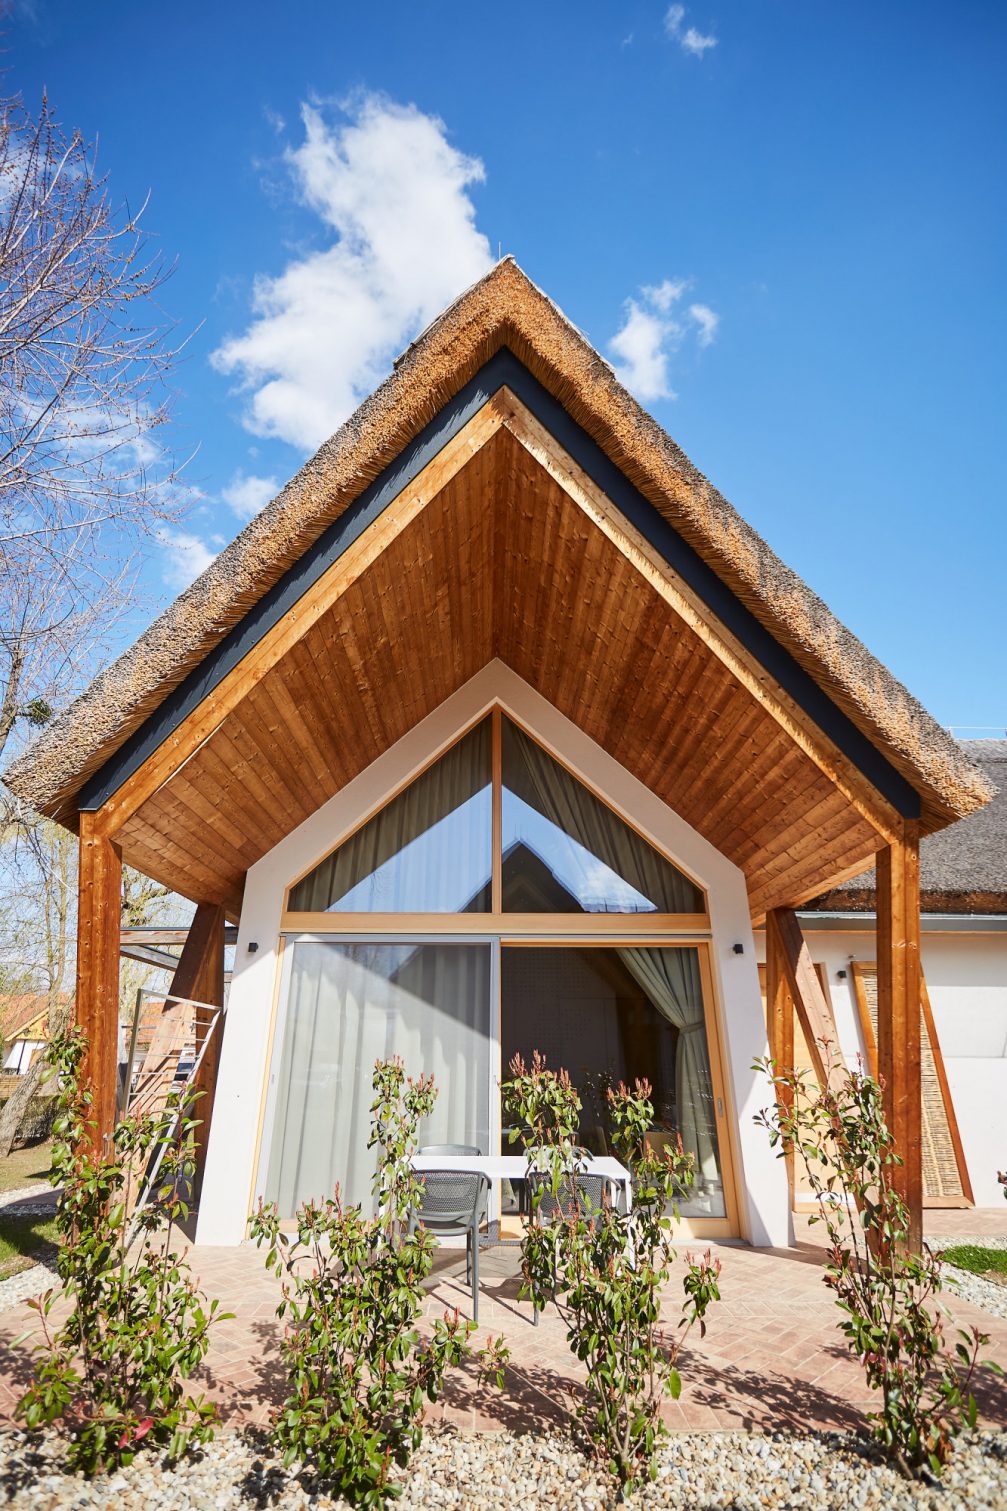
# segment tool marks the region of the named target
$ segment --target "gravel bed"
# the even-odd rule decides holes
[[[55,1209],[56,1193],[48,1182],[36,1184],[0,1193],[0,1209],[16,1204],[25,1203],[22,1209],[25,1213]]]
[[[51,1287],[60,1283],[56,1267],[57,1250],[55,1245],[47,1244],[37,1252],[43,1256],[42,1260],[0,1282],[0,1313],[43,1293]]]
[[[943,1272],[948,1291],[959,1295],[972,1304],[999,1318],[1007,1320],[1007,1287],[958,1267],[945,1261]],[[939,1241],[931,1240],[930,1245],[934,1251],[940,1253],[945,1249],[967,1244],[1000,1250],[1007,1249],[1007,1236],[984,1236],[973,1238],[944,1238]]]
[[[661,1449],[658,1481],[644,1488],[631,1503],[643,1511],[866,1511],[1003,1511],[1007,1504],[1007,1433],[980,1434],[962,1441],[940,1485],[909,1483],[878,1461],[869,1445],[846,1434],[816,1434],[803,1437],[726,1432],[676,1435]],[[54,1436],[29,1443],[21,1433],[0,1434],[0,1503],[41,1511],[115,1506],[123,1511],[277,1507],[279,1511],[346,1506],[273,1460],[262,1435],[226,1431],[202,1452],[169,1471],[152,1455],[142,1456],[128,1469],[92,1482],[60,1472]],[[555,1511],[604,1511],[614,1503],[611,1486],[563,1435],[466,1434],[443,1427],[429,1430],[402,1481],[405,1493],[394,1504],[406,1511],[459,1508],[463,1511],[513,1511],[519,1507],[548,1507]]]

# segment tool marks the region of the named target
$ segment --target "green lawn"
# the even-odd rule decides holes
[[[942,1259],[959,1268],[987,1278],[995,1279],[1007,1285],[1007,1250],[970,1244],[963,1244],[950,1247],[942,1251]]]
[[[13,1150],[7,1158],[0,1161],[0,1193],[25,1187],[37,1182],[47,1180],[51,1162],[52,1143],[48,1140],[28,1147]]]
[[[35,1263],[39,1250],[54,1240],[55,1220],[50,1216],[30,1215],[6,1216],[0,1211],[0,1281]]]

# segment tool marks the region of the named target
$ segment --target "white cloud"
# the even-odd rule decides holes
[[[239,519],[248,522],[277,494],[280,485],[274,477],[263,477],[245,474],[239,470],[227,486],[221,490],[222,499]]]
[[[277,437],[305,450],[318,446],[377,384],[402,346],[460,292],[488,270],[492,262],[488,241],[477,229],[469,188],[485,179],[483,164],[452,146],[440,119],[372,94],[362,94],[345,106],[342,120],[331,124],[314,105],[303,106],[304,141],[285,155],[298,198],[318,214],[330,244],[323,249],[294,257],[277,277],[259,277],[254,287],[252,320],[244,332],[226,341],[212,358],[218,370],[235,376],[250,398],[244,422],[254,433]]]
[[[669,384],[668,373],[670,350],[679,335],[678,324],[651,309],[646,309],[633,298],[626,302],[626,317],[623,325],[609,344],[611,351],[621,360],[615,371],[621,381],[642,401],[676,398],[676,394]]]
[[[677,38],[680,33],[686,12],[684,4],[671,4],[665,15],[664,24],[667,35],[672,38]]]
[[[720,317],[706,304],[694,303],[689,306],[688,313],[698,327],[697,339],[700,346],[705,347],[710,345],[714,340]]]
[[[702,59],[705,53],[718,45],[718,39],[711,34],[701,34],[695,28],[689,27],[681,40],[681,47],[687,52]]]
[[[687,286],[687,280],[678,280],[664,279],[661,284],[654,286],[644,286],[641,291],[646,300],[663,313],[668,313],[675,302],[680,299]]]
[[[718,45],[718,39],[711,34],[700,33],[696,28],[691,26],[682,30],[687,8],[681,4],[671,4],[665,15],[664,25],[667,36],[678,43],[682,50],[702,60],[706,52]]]
[[[626,301],[624,322],[609,344],[609,349],[619,360],[616,370],[617,377],[643,402],[677,397],[670,381],[670,360],[686,336],[688,327],[683,318],[676,318],[675,308],[689,286],[689,280],[665,279],[660,284],[643,286],[636,297]],[[713,341],[719,317],[707,304],[689,304],[687,316],[694,326],[698,345],[705,347]]]
[[[215,558],[216,553],[210,550],[200,538],[184,531],[162,529],[157,532],[157,538],[165,553],[164,577],[166,582],[173,588],[180,590],[186,587],[208,567]]]

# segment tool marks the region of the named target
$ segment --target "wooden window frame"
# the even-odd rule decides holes
[[[635,933],[684,933],[709,934],[710,928],[707,891],[698,879],[662,844],[522,720],[501,699],[494,699],[350,825],[287,884],[283,899],[280,930],[315,933],[436,932],[542,934],[586,934],[596,931],[605,935],[630,929]],[[491,722],[492,843],[491,909],[484,912],[392,913],[300,912],[289,909],[290,891],[366,825],[488,717]],[[705,900],[702,912],[682,914],[644,913],[509,913],[502,909],[502,719],[507,718],[692,885]]]
[[[643,936],[634,929],[606,937],[585,938],[553,929],[551,933],[516,935],[485,928],[479,931],[438,931],[386,928],[381,937],[389,943],[487,943],[491,950],[490,1061],[497,1083],[502,1075],[502,955],[505,948],[536,947],[629,947],[696,948],[699,960],[701,985],[725,1208],[725,1217],[682,1217],[676,1231],[683,1241],[715,1240],[739,1237],[742,1210],[741,1167],[737,1149],[737,1134],[725,1069],[723,1006],[712,965],[710,940],[697,937]],[[281,937],[275,971],[266,1056],[261,1087],[247,1215],[251,1216],[263,1183],[273,1129],[271,1123],[270,1079],[281,1047],[281,1030],[287,1008],[285,968],[292,946],[299,942],[356,942],[373,937],[374,931],[297,929],[285,931]],[[501,1139],[500,1096],[491,1096],[490,1118],[498,1146]]]

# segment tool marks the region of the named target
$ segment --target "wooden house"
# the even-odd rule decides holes
[[[455,302],[398,360],[391,376],[187,591],[6,774],[11,788],[81,836],[77,1017],[88,1033],[97,1113],[107,1129],[115,1106],[120,864],[125,861],[198,903],[182,981],[203,1002],[221,990],[224,920],[239,928],[219,1063],[197,1231],[201,1242],[238,1242],[257,1196],[277,1199],[283,1212],[340,1181],[347,1196],[366,1198],[369,1070],[377,1054],[402,1053],[410,1072],[433,1071],[440,1094],[428,1138],[494,1146],[501,1136],[498,1084],[509,1052],[540,1047],[583,1088],[585,1141],[603,1142],[605,1078],[646,1074],[655,1085],[657,1134],[678,1130],[695,1156],[698,1185],[686,1210],[695,1232],[785,1244],[791,1228],[787,1173],[752,1120],[769,1093],[751,1063],[770,1046],[786,1055],[792,1002],[810,1043],[831,1028],[829,1010],[794,910],[872,864],[877,874],[877,1058],[917,1228],[921,1204],[919,840],[982,807],[992,790],[958,745],[777,557],[618,382],[608,364],[510,258]],[[768,924],[768,1040],[753,930]],[[878,592],[900,562],[877,562]]]
[[[1007,739],[968,739],[961,745],[998,791],[990,803],[970,817],[923,838],[920,849],[921,934],[920,950],[923,1014],[922,1077],[922,1153],[924,1206],[1000,1207],[1003,1192],[996,1175],[1007,1163],[1003,1110],[1007,1102]],[[833,1011],[837,1042],[848,1063],[877,1067],[877,994],[875,876],[872,867],[808,903],[799,913],[801,927]],[[757,948],[764,952],[765,930],[756,930]],[[801,1035],[797,1030],[798,1060],[802,1056]]]

